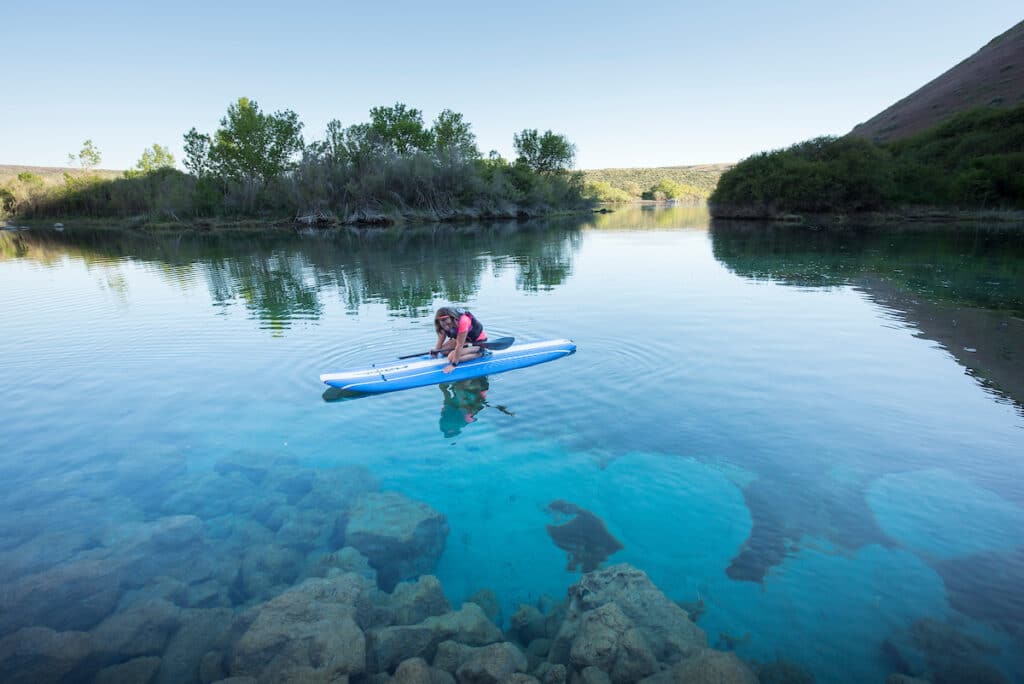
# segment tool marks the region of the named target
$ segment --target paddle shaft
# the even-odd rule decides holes
[[[475,346],[493,350],[499,350],[508,348],[514,343],[515,337],[505,337],[492,340],[486,340],[476,343]],[[400,356],[397,358],[401,360],[417,357],[426,354],[440,353],[443,351],[451,351],[449,350],[435,350],[433,349],[427,352],[423,352]]]

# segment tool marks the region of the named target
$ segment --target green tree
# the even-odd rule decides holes
[[[202,178],[210,174],[212,164],[210,157],[211,140],[208,135],[199,133],[194,127],[183,136],[185,156],[183,163],[186,169],[197,178]]]
[[[304,142],[301,133],[303,125],[298,119],[297,114],[289,110],[280,111],[273,114],[264,114],[256,102],[243,97],[229,107],[226,116],[220,120],[221,127],[213,135],[209,151],[209,157],[213,166],[221,176],[238,181],[256,182],[264,186],[272,180],[294,166],[295,157],[303,150]]]
[[[610,183],[600,181],[591,183],[585,183],[584,188],[584,195],[592,198],[600,202],[611,203],[619,203],[628,202],[634,199],[630,194],[619,188],[613,187]]]
[[[158,169],[168,167],[173,168],[175,164],[175,160],[173,156],[167,148],[155,143],[151,147],[144,150],[140,159],[136,165],[136,169],[142,173],[149,173]]]
[[[621,189],[633,198],[637,198],[641,197],[643,190],[640,184],[635,181],[626,181],[621,184]]]
[[[83,143],[82,147],[78,155],[68,154],[69,165],[73,165],[77,162],[84,170],[89,171],[97,167],[101,162],[102,157],[100,152],[91,139],[87,139]]]
[[[420,110],[406,107],[404,103],[397,103],[391,107],[375,107],[370,110],[371,119],[367,133],[376,138],[385,149],[404,156],[416,150],[427,151],[433,146],[433,136],[430,130],[425,128]]]
[[[314,154],[333,164],[353,164],[357,166],[371,157],[382,153],[384,148],[378,136],[374,134],[370,124],[366,123],[353,125],[345,128],[339,120],[333,119],[327,125],[326,136],[324,140],[315,142],[310,145],[310,149]]]
[[[476,144],[476,138],[471,129],[471,125],[464,121],[462,114],[445,108],[435,119],[432,130],[435,150],[440,154],[450,154],[465,159],[477,159],[481,156]]]
[[[564,137],[549,130],[540,135],[536,129],[525,129],[520,133],[514,135],[514,148],[518,156],[517,161],[523,163],[537,173],[550,173],[569,170],[573,167],[575,158],[575,146]]]

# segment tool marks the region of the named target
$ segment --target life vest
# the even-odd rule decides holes
[[[469,316],[471,320],[470,328],[467,334],[466,341],[470,343],[475,343],[479,337],[483,332],[483,326],[471,312],[466,310],[454,309],[460,319],[463,314]],[[453,330],[444,329],[447,337],[453,339],[457,338],[458,332],[458,318]]]

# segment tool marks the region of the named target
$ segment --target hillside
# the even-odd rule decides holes
[[[585,183],[607,183],[616,188],[628,190],[631,185],[645,191],[655,186],[662,180],[669,180],[694,187],[704,192],[705,196],[713,191],[722,173],[731,167],[731,164],[709,164],[705,165],[662,167],[618,168],[583,170]]]
[[[1024,23],[1023,21],[991,41],[971,56],[914,92],[867,121],[857,125],[849,134],[878,142],[889,142],[905,138],[935,126],[962,112],[982,106],[1013,107],[1024,103]]]
[[[64,183],[64,173],[68,173],[74,176],[83,173],[82,168],[68,167],[45,167],[18,165],[6,165],[0,164],[0,185],[15,178],[21,173],[31,173],[41,178],[45,182]],[[102,178],[115,178],[121,176],[124,172],[116,170],[96,169],[91,172]]]

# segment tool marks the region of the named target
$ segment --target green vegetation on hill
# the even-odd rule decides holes
[[[919,206],[963,210],[1024,209],[1024,105],[1009,109],[980,108],[959,115],[920,134],[884,145],[853,136],[816,138],[784,149],[753,155],[723,174],[709,201],[713,217],[775,218],[794,213],[849,213],[897,210]]]
[[[355,223],[391,223],[404,220],[445,220],[540,215],[587,208],[593,204],[583,196],[583,174],[571,172],[576,148],[562,135],[527,128],[513,136],[517,159],[509,162],[493,151],[486,159],[479,153],[471,127],[458,113],[444,109],[431,126],[424,123],[421,112],[402,103],[370,109],[370,121],[345,127],[337,120],[329,122],[324,138],[306,144],[302,136],[303,124],[293,111],[264,113],[255,102],[242,98],[232,104],[212,135],[191,129],[184,136],[186,174],[173,167],[173,157],[159,144],[145,150],[136,169],[115,178],[90,171],[100,162],[99,150],[88,140],[77,157],[83,170],[64,174],[60,183],[49,182],[28,170],[0,184],[0,216],[117,218],[143,222],[217,218],[297,220],[310,224]]]
[[[718,164],[710,165],[667,167],[596,169],[583,171],[587,196],[603,202],[626,202],[644,199],[676,199],[696,202],[706,200],[716,186],[720,176],[731,165]]]

